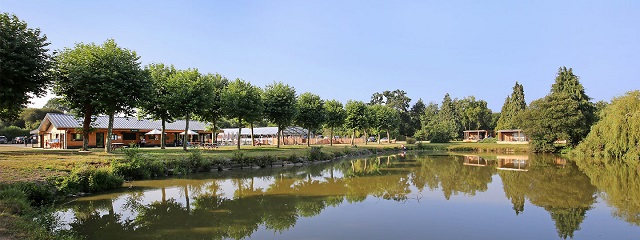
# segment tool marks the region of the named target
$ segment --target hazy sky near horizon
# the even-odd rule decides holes
[[[472,95],[486,101],[493,112],[498,112],[516,81],[523,83],[527,102],[543,97],[548,93],[560,66],[572,67],[593,100],[606,100],[640,88],[640,1],[414,1],[153,1],[147,0],[125,1],[18,1],[0,0],[0,11],[15,14],[32,28],[40,28],[48,38],[51,50],[70,48],[79,42],[100,44],[112,37],[120,46],[137,51],[143,65],[154,63],[174,64],[178,69],[197,68],[202,72],[220,73],[230,79],[241,78],[261,88],[278,80],[295,87],[298,93],[312,92],[326,99],[336,99],[344,103],[350,99],[368,102],[373,93],[398,89],[404,90],[414,103],[421,97],[423,101],[440,103],[446,92],[456,99]],[[41,107],[47,99],[35,100],[34,106]]]

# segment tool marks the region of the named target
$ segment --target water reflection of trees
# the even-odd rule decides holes
[[[431,189],[441,188],[447,201],[452,195],[456,195],[460,193],[471,195],[475,195],[478,191],[482,192],[488,190],[488,184],[492,181],[491,177],[496,171],[495,167],[489,166],[466,166],[463,164],[464,160],[461,156],[423,156],[417,157],[418,166],[411,174],[411,179],[414,186],[421,190],[427,187]]]
[[[118,207],[133,212],[131,216],[115,212],[112,200],[86,201],[75,203],[74,210],[77,220],[70,225],[73,231],[91,238],[115,238],[120,235],[130,238],[164,238],[171,239],[202,238],[247,238],[262,227],[278,233],[293,228],[300,218],[316,216],[329,206],[363,201],[370,197],[402,202],[411,200],[419,193],[412,193],[412,189],[441,189],[446,200],[457,194],[473,195],[487,190],[494,174],[498,173],[502,179],[506,197],[511,201],[517,215],[524,211],[525,199],[549,212],[554,221],[560,238],[572,237],[584,219],[586,212],[595,201],[595,190],[586,175],[581,173],[574,164],[559,161],[553,156],[532,156],[526,172],[496,170],[496,160],[484,161],[482,166],[465,165],[463,156],[446,156],[377,157],[306,166],[302,168],[287,168],[230,173],[224,172],[214,179],[196,179],[172,180],[168,186],[155,186],[151,180],[148,187],[155,189],[162,196],[150,203],[146,192],[138,191],[119,197],[125,203]],[[636,201],[629,210],[624,209],[615,214],[624,219],[634,219],[638,223],[638,216],[631,215],[640,208],[637,198],[632,200],[623,198],[622,184],[632,182],[637,184],[639,179],[637,174],[612,183],[602,180],[595,185],[613,185],[614,189],[607,196],[614,205],[623,205],[630,201]],[[232,190],[224,188],[224,184],[233,186]],[[174,189],[168,197],[166,189]],[[622,176],[610,174],[612,178]],[[605,179],[600,174],[597,179]]]
[[[609,205],[614,207],[613,216],[640,227],[640,163],[636,162],[626,164],[601,161],[592,161],[600,163],[594,164],[590,161],[578,161],[578,165],[583,172],[590,178],[592,184],[596,186],[602,193],[602,196]]]
[[[514,211],[518,214],[524,211],[525,196],[534,205],[541,207],[550,213],[552,219],[554,220],[559,237],[563,238],[572,237],[575,231],[580,229],[580,225],[584,219],[587,211],[595,201],[596,188],[589,182],[589,178],[578,169],[576,165],[563,159],[553,155],[530,155],[528,161],[530,161],[527,172],[504,171],[498,171],[502,180],[506,197],[512,202]]]

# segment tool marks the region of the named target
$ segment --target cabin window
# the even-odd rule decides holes
[[[83,141],[83,134],[77,133],[73,134],[71,134],[72,140],[73,141]]]
[[[137,140],[136,135],[136,133],[123,133],[123,140]]]
[[[117,140],[118,139],[118,135],[116,134],[112,134],[111,136],[111,140]]]

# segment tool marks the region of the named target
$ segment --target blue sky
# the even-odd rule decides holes
[[[374,92],[399,89],[405,90],[414,103],[420,98],[440,103],[445,93],[458,98],[473,95],[478,99],[486,100],[493,111],[500,111],[505,98],[510,94],[515,81],[523,83],[527,102],[543,97],[548,93],[558,68],[562,66],[572,67],[594,101],[610,99],[640,87],[640,1],[237,1],[18,1],[0,0],[0,11],[13,13],[33,27],[38,27],[48,36],[51,50],[73,47],[75,43],[101,43],[112,37],[120,46],[137,51],[143,65],[154,62],[172,64],[181,69],[197,68],[202,72],[218,72],[230,79],[241,78],[261,87],[278,80],[295,87],[298,93],[312,92],[326,99],[336,99],[344,103],[350,99],[368,102]],[[47,100],[37,100],[34,106],[41,106]]]

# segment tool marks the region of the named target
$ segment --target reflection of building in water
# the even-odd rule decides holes
[[[489,165],[487,160],[477,155],[463,155],[464,159],[464,165],[475,166],[487,166]]]
[[[528,160],[528,156],[524,155],[499,155],[497,156],[498,162],[498,170],[503,170],[524,171],[528,171],[527,169],[529,165]]]

